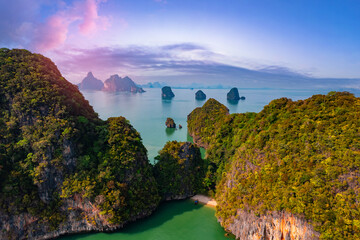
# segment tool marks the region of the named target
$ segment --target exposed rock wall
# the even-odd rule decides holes
[[[237,239],[246,240],[304,240],[319,239],[319,233],[314,230],[312,225],[304,219],[297,217],[290,213],[284,212],[271,212],[265,215],[256,216],[254,213],[242,210],[238,210],[235,217],[233,217],[232,222],[227,229],[229,231],[235,235]]]
[[[94,231],[113,231],[122,228],[125,224],[148,216],[156,209],[156,205],[152,206],[151,210],[143,212],[133,217],[127,221],[121,224],[112,224],[108,222],[106,216],[100,214],[101,210],[98,208],[87,199],[83,199],[80,195],[76,195],[73,199],[67,199],[61,209],[67,214],[67,219],[55,229],[53,229],[47,224],[42,222],[41,218],[35,217],[28,213],[22,213],[18,215],[12,215],[10,216],[6,214],[0,213],[0,233],[0,239],[27,239],[40,240],[56,238],[62,235]]]

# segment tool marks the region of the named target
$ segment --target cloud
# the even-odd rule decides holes
[[[158,3],[167,4],[167,0],[153,0]]]
[[[104,68],[108,72],[118,73],[121,72],[132,72],[141,75],[148,75],[155,71],[158,73],[167,74],[187,74],[193,71],[199,71],[198,67],[208,61],[201,58],[204,52],[211,52],[204,47],[189,43],[185,43],[183,44],[169,45],[157,47],[136,46],[122,47],[117,47],[113,48],[109,47],[103,47],[91,49],[67,48],[55,51],[55,53],[58,59],[57,63],[61,67],[63,72],[68,73],[73,71],[73,69],[81,69],[82,71],[86,71],[90,70],[100,72],[104,72]],[[190,60],[184,57],[184,52],[192,52],[194,51],[198,52]]]
[[[59,13],[50,17],[45,24],[38,27],[35,32],[35,36],[33,40],[33,44],[35,49],[42,51],[50,50],[55,48],[64,43],[67,37],[68,31],[68,27],[71,21],[68,17],[64,17],[63,14]]]
[[[77,1],[69,6],[66,5],[60,10],[51,16],[47,18],[46,22],[38,25],[35,29],[31,45],[35,49],[42,52],[45,51],[52,50],[64,44],[68,36],[70,29],[70,25],[77,24],[80,34],[87,35],[95,33],[100,29],[105,29],[108,24],[107,18],[98,15],[98,9],[100,1],[93,0]]]
[[[27,36],[32,36],[33,23],[33,19],[37,16],[40,6],[45,2],[42,0],[35,1],[21,0],[13,0],[11,1],[0,1],[0,44],[4,46],[15,47],[20,47],[25,45],[29,42],[29,38]]]
[[[181,44],[166,45],[161,47],[162,50],[176,50],[185,51],[202,50],[208,50],[205,47],[191,43],[179,43]]]
[[[94,0],[86,0],[86,1],[83,8],[84,8],[84,14],[83,21],[79,26],[80,32],[83,34],[90,34],[96,32],[99,28],[101,29],[105,29],[109,23],[108,19],[105,17],[100,17],[98,14],[98,6],[100,2],[98,0],[98,2]]]
[[[166,82],[170,84],[183,84],[200,83],[210,85],[216,85],[221,84],[229,86],[236,86],[242,88],[273,87],[284,88],[303,88],[344,87],[359,83],[360,79],[347,79],[315,78],[295,72],[285,67],[279,66],[262,66],[261,70],[254,70],[216,61],[218,55],[205,47],[190,43],[180,43],[182,44],[168,45],[156,47],[139,46],[117,47],[103,47],[90,49],[72,48],[68,47],[54,52],[56,55],[54,59],[60,70],[68,80],[77,83],[83,79],[88,71],[92,71],[95,76],[103,80],[107,79],[111,74],[118,74],[122,76],[128,75],[134,77],[135,82],[142,83],[153,81],[157,81]],[[191,53],[193,57],[189,59],[186,54]]]

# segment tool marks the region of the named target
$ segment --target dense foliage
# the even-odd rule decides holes
[[[308,99],[294,102],[290,99],[284,98],[272,101],[259,113],[233,114],[229,115],[223,114],[219,117],[216,110],[209,111],[209,106],[205,104],[203,108],[196,109],[188,118],[189,132],[200,136],[200,140],[208,145],[207,152],[207,159],[217,171],[212,170],[213,178],[208,179],[213,184],[217,183],[216,198],[218,202],[217,214],[223,226],[227,227],[231,224],[238,209],[245,209],[261,215],[270,210],[287,211],[302,216],[311,221],[316,230],[320,232],[322,239],[360,239],[360,227],[359,196],[360,186],[359,182],[360,152],[360,99],[347,92],[331,92],[327,95],[315,95]],[[214,103],[212,107],[218,107],[220,103]],[[221,106],[218,111],[225,108]]]
[[[191,196],[202,190],[202,181],[204,173],[204,163],[200,153],[200,149],[193,144],[188,142],[187,143],[181,142],[173,141],[167,143],[159,153],[159,156],[156,157],[157,161],[154,167],[154,175],[158,184],[159,192],[164,199],[173,199]]]
[[[109,119],[105,122],[100,119],[76,87],[63,78],[57,68],[49,59],[25,50],[0,49],[0,216],[15,216],[19,214],[30,214],[35,217],[37,226],[42,222],[54,229],[68,218],[70,212],[63,209],[67,201],[87,200],[101,210],[100,214],[110,223],[121,224],[141,214],[149,214],[159,202],[156,183],[138,132],[122,117]]]

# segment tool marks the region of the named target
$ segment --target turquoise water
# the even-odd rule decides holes
[[[186,122],[187,116],[194,108],[202,106],[206,101],[196,101],[194,97],[196,90],[184,89],[172,89],[176,97],[172,100],[161,100],[161,89],[146,89],[145,93],[140,94],[124,93],[108,93],[97,91],[82,91],[85,97],[99,114],[101,118],[105,120],[109,117],[120,116],[125,116],[140,133],[144,144],[148,151],[148,155],[151,162],[167,141],[188,141],[192,139],[188,136]],[[227,239],[224,235],[225,233],[215,218],[215,209],[199,205],[195,205],[190,200],[169,202],[162,204],[156,212],[148,218],[129,225],[123,230],[113,233],[96,233],[75,235],[60,238],[64,240],[101,240],[106,239],[113,240],[117,239],[124,240],[140,239],[145,240],[166,240],[189,239],[204,240]],[[204,90],[208,98],[211,97],[216,99],[227,106],[231,113],[258,112],[272,100],[282,97],[287,97],[295,100],[304,99],[316,94],[326,94],[331,90],[296,90],[252,89],[239,89],[240,95],[246,96],[246,100],[234,105],[227,102],[226,97],[227,90],[211,89],[213,90]],[[176,123],[182,125],[183,129],[166,129],[165,122],[167,117],[172,117]],[[355,95],[360,95],[358,90]]]
[[[214,213],[215,209],[201,205],[196,205],[190,200],[185,200],[183,201],[177,201],[167,202],[161,205],[157,211],[150,217],[136,222],[129,225],[124,229],[113,233],[93,233],[68,236],[61,238],[63,240],[142,240],[197,240],[204,239],[209,240],[214,239],[230,239],[224,236],[225,232],[217,222]]]
[[[173,89],[175,96],[172,100],[161,100],[161,89],[145,89],[147,92],[140,94],[126,93],[122,92],[118,93],[109,93],[98,91],[82,91],[85,97],[99,114],[100,118],[105,120],[110,117],[119,116],[125,116],[130,122],[140,133],[144,144],[147,149],[150,162],[153,162],[154,158],[167,141],[177,140],[178,141],[188,141],[186,117],[194,108],[202,106],[206,101],[195,101],[195,92],[198,90],[182,89]],[[209,89],[204,91],[208,98],[214,98],[228,107],[231,113],[258,112],[272,100],[282,97],[287,97],[296,100],[308,98],[314,94],[326,93],[331,90],[301,90],[247,89],[239,89],[240,95],[246,96],[246,100],[242,101],[235,105],[228,103],[226,99],[226,95],[229,90],[223,89]],[[167,117],[174,118],[176,125],[180,124],[184,127],[181,129],[166,129],[165,122]]]

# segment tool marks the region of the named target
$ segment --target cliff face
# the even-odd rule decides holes
[[[285,212],[270,212],[265,215],[256,216],[253,212],[249,212],[242,210],[238,210],[231,223],[226,230],[229,231],[235,235],[237,239],[248,240],[307,240],[318,239],[320,234],[314,230],[312,225],[302,218],[297,217],[292,214]]]
[[[56,227],[56,229],[43,222],[41,218],[27,213],[23,213],[16,215],[11,215],[1,214],[0,217],[1,224],[0,225],[2,232],[0,232],[0,239],[36,239],[40,240],[47,239],[52,239],[67,234],[95,231],[113,231],[122,228],[127,223],[149,216],[156,206],[152,206],[153,210],[145,211],[133,216],[120,224],[115,224],[108,221],[107,217],[101,214],[102,210],[88,199],[83,199],[80,195],[76,195],[73,199],[69,199],[64,202],[61,209],[68,217]]]
[[[0,239],[45,239],[67,233],[95,230],[101,231],[119,228],[128,222],[149,215],[157,206],[160,199],[152,172],[152,167],[148,161],[139,133],[123,117],[111,118],[106,121],[101,121],[76,87],[64,79],[54,64],[48,58],[22,50],[0,49]]]
[[[123,91],[127,92],[140,93],[144,92],[144,90],[136,85],[129,77],[120,78],[116,73],[116,75],[112,75],[109,79],[107,79],[104,83],[103,91],[114,92]]]

